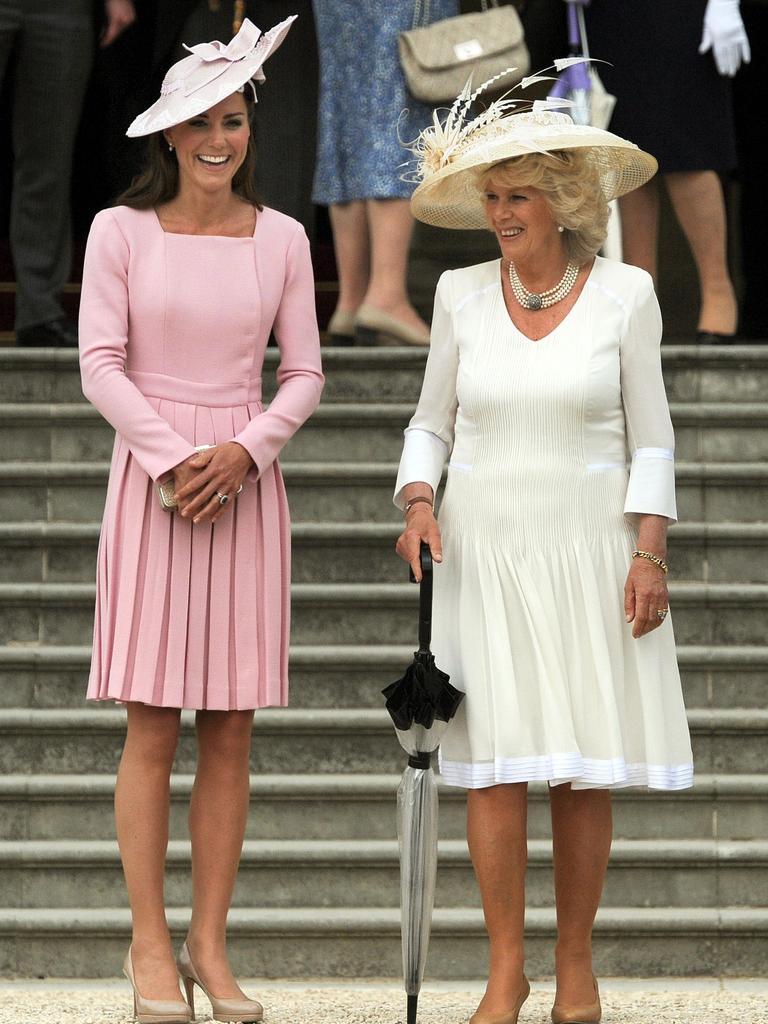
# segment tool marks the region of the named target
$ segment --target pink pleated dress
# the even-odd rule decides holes
[[[253,238],[165,233],[154,211],[118,207],[100,212],[93,221],[86,252],[80,312],[80,354],[83,392],[116,430],[98,557],[95,623],[88,698],[192,709],[237,710],[287,704],[290,613],[290,529],[287,499],[277,459],[280,449],[317,407],[323,383],[309,246],[302,226],[268,207],[258,212]],[[160,507],[155,485],[200,445],[232,441],[242,443],[255,461],[241,493],[215,525],[194,523]],[[260,375],[271,330],[281,348],[277,396],[264,411]]]

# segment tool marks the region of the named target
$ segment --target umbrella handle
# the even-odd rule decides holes
[[[422,580],[420,586],[419,617],[419,653],[425,653],[430,652],[432,607],[433,577],[433,562],[429,545],[422,540],[420,547],[420,563],[422,574]],[[409,574],[410,582],[415,583],[416,579],[411,568],[409,568]]]

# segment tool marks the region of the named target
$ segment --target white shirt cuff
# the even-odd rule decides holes
[[[405,433],[405,440],[393,499],[396,506],[402,510],[406,504],[402,492],[407,484],[419,481],[425,482],[431,486],[435,496],[448,454],[447,445],[435,434],[420,428],[406,428]]]
[[[630,473],[624,510],[624,514],[650,514],[664,516],[673,521],[677,521],[674,469],[674,453],[671,449],[655,448],[639,448],[634,452]]]

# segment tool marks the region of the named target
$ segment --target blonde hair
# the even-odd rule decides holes
[[[506,188],[533,187],[542,192],[557,223],[565,228],[564,239],[570,258],[580,265],[595,256],[606,239],[609,206],[601,187],[598,167],[590,158],[588,148],[577,148],[544,154],[527,154],[500,162],[487,169],[478,179],[478,187],[483,193],[487,190],[491,181]]]

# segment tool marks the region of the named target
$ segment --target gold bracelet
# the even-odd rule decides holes
[[[432,512],[434,512],[434,506],[432,500],[425,496],[415,496],[406,503],[404,511],[404,515],[407,515],[408,513],[415,504],[423,502],[428,504]]]
[[[663,573],[667,575],[669,571],[669,567],[666,561],[660,557],[650,552],[637,549],[632,552],[632,558],[643,558],[653,563],[662,569]]]

